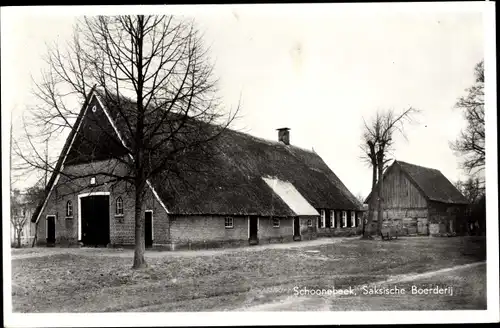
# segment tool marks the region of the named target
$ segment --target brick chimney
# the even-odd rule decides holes
[[[291,129],[284,127],[286,128],[281,128],[277,129],[278,131],[278,140],[286,145],[289,145],[290,143],[290,135],[289,130]]]

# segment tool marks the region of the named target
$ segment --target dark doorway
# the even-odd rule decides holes
[[[145,247],[152,247],[153,243],[153,229],[152,231],[153,223],[153,212],[151,211],[146,211],[145,214]]]
[[[299,240],[301,239],[300,230],[300,219],[299,217],[295,217],[293,223],[293,230],[294,234],[293,239],[295,240]]]
[[[46,240],[47,244],[55,244],[56,239],[55,234],[55,216],[47,216],[47,236]]]
[[[254,217],[255,218],[249,218],[249,240],[251,244],[257,244],[258,242],[258,218]]]
[[[81,240],[84,245],[93,246],[105,246],[110,242],[109,229],[109,196],[100,196],[89,196],[81,198],[81,215],[82,233]]]

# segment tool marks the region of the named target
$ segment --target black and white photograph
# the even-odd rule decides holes
[[[467,323],[499,321],[497,138],[495,4],[490,2],[360,3],[1,7],[3,296],[6,327],[272,325],[408,323]]]

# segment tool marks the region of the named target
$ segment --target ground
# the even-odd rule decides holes
[[[146,311],[219,311],[348,310],[486,309],[485,240],[478,237],[452,237],[448,238],[410,237],[387,241],[367,241],[356,238],[336,238],[234,249],[175,252],[146,251],[147,269],[131,270],[133,250],[99,249],[31,248],[12,251],[12,291],[14,312],[73,312]],[[410,291],[413,285],[422,288],[430,286],[453,287],[453,295],[363,295],[363,286],[382,288],[394,286]],[[345,296],[296,296],[294,291],[305,287],[310,290],[354,288],[357,295]]]

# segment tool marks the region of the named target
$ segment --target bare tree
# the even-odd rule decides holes
[[[95,170],[88,176],[103,175],[107,184],[125,183],[134,194],[135,206],[135,247],[133,269],[146,266],[144,255],[145,248],[143,199],[147,191],[148,181],[163,181],[168,185],[173,178],[180,179],[189,171],[203,171],[203,162],[207,165],[211,157],[209,144],[221,135],[237,116],[238,108],[233,112],[225,111],[217,95],[217,81],[213,76],[213,69],[201,36],[193,21],[180,20],[171,16],[108,16],[86,17],[79,21],[74,29],[74,36],[64,49],[56,45],[49,49],[47,60],[49,70],[44,72],[42,80],[35,84],[35,94],[41,104],[32,110],[32,119],[38,126],[35,132],[25,131],[31,153],[18,152],[29,166],[65,175],[66,180],[82,178],[82,174],[71,174],[60,170],[59,162],[45,160],[43,155],[36,150],[35,133],[46,138],[53,138],[69,129],[76,130],[81,116],[73,109],[78,102],[87,104],[92,93],[96,90],[114,115],[123,135],[118,136],[108,131],[102,122],[93,122],[100,136],[98,140],[83,136],[85,148],[93,150],[102,147],[102,140],[112,144],[111,160],[104,165],[95,165]]]
[[[365,197],[361,194],[363,193],[357,193],[356,195],[356,199],[362,204],[364,203]]]
[[[45,195],[46,181],[44,185],[41,183],[45,180],[45,176],[42,181],[41,179],[34,185],[26,190],[25,197],[26,195],[26,205],[33,211],[29,211],[32,213],[35,208],[44,200]],[[31,246],[34,247],[36,244],[37,239],[38,221],[35,225],[35,230]]]
[[[10,221],[14,231],[15,238],[17,245],[16,247],[20,248],[22,246],[21,239],[22,233],[25,227],[25,226],[29,219],[26,213],[26,207],[21,198],[20,191],[15,189],[11,191],[11,206]]]
[[[364,121],[364,131],[362,139],[363,140],[360,146],[363,152],[363,157],[371,167],[372,169],[372,174],[371,195],[369,201],[368,216],[366,224],[363,221],[363,239],[371,239],[372,230],[371,229],[373,221],[374,212],[377,196],[377,191],[376,187],[377,183],[377,164],[376,151],[375,149],[380,131],[380,120],[377,112],[377,115],[371,127]]]
[[[399,113],[392,109],[377,112],[370,124],[365,123],[362,148],[364,151],[364,158],[366,158],[372,167],[372,191],[369,202],[369,206],[368,227],[371,227],[373,217],[374,205],[377,204],[377,221],[378,233],[380,233],[382,228],[384,207],[383,190],[383,175],[388,163],[392,160],[390,153],[394,147],[394,137],[396,132],[406,138],[404,127],[405,123],[413,122],[415,114],[420,112],[412,107],[409,108]],[[365,229],[365,235],[369,236],[370,232]]]
[[[464,182],[459,180],[454,184],[457,189],[463,194],[470,204],[476,204],[480,198],[485,194],[485,190],[484,186],[481,181],[478,177],[470,177]]]
[[[466,89],[467,95],[459,98],[454,107],[462,110],[467,124],[466,128],[462,131],[456,140],[450,144],[451,148],[463,157],[462,167],[469,173],[475,174],[480,172],[484,169],[485,161],[485,128],[484,95],[484,62],[480,61],[474,68],[475,83],[470,88]]]

